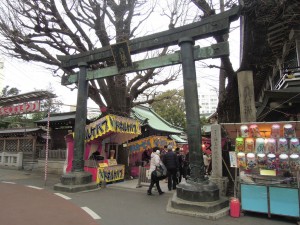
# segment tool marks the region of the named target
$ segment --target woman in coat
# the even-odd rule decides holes
[[[161,189],[159,183],[159,179],[155,174],[154,172],[157,166],[159,166],[163,164],[160,158],[160,151],[155,148],[154,148],[152,153],[151,154],[150,167],[151,181],[149,188],[147,192],[148,195],[152,195],[152,189],[155,183],[156,185],[156,187],[160,195],[162,195],[164,193]]]

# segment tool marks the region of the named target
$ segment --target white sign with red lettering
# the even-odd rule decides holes
[[[40,102],[38,101],[34,101],[36,102],[32,102],[16,105],[10,106],[0,107],[0,116],[10,115],[21,114],[27,113],[40,111]]]

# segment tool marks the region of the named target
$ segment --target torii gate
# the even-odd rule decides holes
[[[78,82],[78,89],[77,106],[75,122],[75,141],[73,167],[74,173],[63,175],[61,179],[61,185],[55,189],[74,192],[74,185],[79,185],[81,191],[83,183],[87,185],[92,182],[91,175],[87,175],[84,171],[84,162],[83,158],[84,150],[85,126],[87,111],[88,85],[88,80],[103,78],[136,71],[160,67],[182,63],[183,73],[183,79],[186,109],[187,127],[187,132],[190,156],[191,176],[187,183],[178,185],[177,192],[178,197],[186,200],[210,202],[219,199],[219,190],[216,185],[211,183],[205,179],[203,157],[201,149],[201,132],[199,108],[195,65],[194,61],[209,58],[215,58],[229,55],[229,47],[227,42],[216,44],[206,48],[194,48],[194,41],[218,35],[223,35],[229,33],[230,22],[239,18],[240,7],[235,7],[225,12],[205,18],[198,22],[169,30],[131,40],[127,43],[118,43],[113,46],[109,46],[79,54],[70,56],[56,56],[62,63],[62,68],[71,69],[79,67],[79,73],[71,75],[66,79],[62,79],[62,84],[69,84]],[[178,53],[136,62],[131,62],[130,55],[169,46],[176,45],[177,43],[180,47],[180,53]],[[117,65],[93,71],[87,71],[87,67],[91,64],[102,62],[113,57]],[[72,186],[70,189],[68,185]]]

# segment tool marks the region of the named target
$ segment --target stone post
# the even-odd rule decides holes
[[[75,192],[97,188],[97,184],[94,182],[92,182],[92,174],[84,171],[84,161],[85,139],[85,130],[87,114],[87,109],[88,87],[88,81],[86,80],[87,68],[87,63],[79,63],[79,68],[80,70],[78,76],[78,87],[77,104],[75,122],[74,152],[74,157],[72,163],[72,172],[62,175],[61,179],[61,183],[55,185],[54,188],[56,190],[68,192]]]
[[[253,77],[253,72],[251,71],[242,71],[237,73],[238,83],[239,98],[240,110],[241,122],[251,122],[256,121],[256,117],[255,98],[254,94]]]
[[[221,127],[219,124],[215,124],[211,126],[211,140],[212,160],[212,174],[210,178],[209,178],[212,182],[216,183],[219,188],[221,197],[222,196],[226,196],[228,182],[228,178],[227,177],[223,177],[222,160],[222,152],[221,139],[222,141],[221,132]]]
[[[199,108],[197,86],[195,65],[193,51],[194,41],[190,38],[183,38],[178,41],[181,49],[181,54],[183,74],[183,79],[185,99],[186,108],[187,130],[188,141],[191,172],[191,176],[186,181],[182,181],[177,187],[177,197],[186,200],[196,202],[198,201],[203,202],[209,202],[219,200],[219,191],[218,186],[204,178],[204,166],[202,149],[201,144],[201,132]]]

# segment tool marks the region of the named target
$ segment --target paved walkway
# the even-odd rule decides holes
[[[53,190],[53,186],[58,183],[59,183],[60,175],[47,175],[46,180],[44,175],[35,172],[12,170],[0,168],[0,198],[2,205],[0,212],[0,224],[7,225],[41,225],[97,225],[101,224],[100,220],[95,219],[82,208],[65,199]],[[137,183],[137,179],[127,180],[123,182],[106,185],[115,189],[133,189],[140,192],[144,192],[146,197],[147,187],[136,188]],[[249,220],[253,224],[259,224],[261,221],[255,217],[245,217],[238,220],[232,220],[232,222],[243,224],[248,224]],[[170,193],[164,180],[160,182],[162,190],[169,196],[175,191],[173,189]],[[271,224],[286,224],[275,220],[270,220]],[[287,224],[296,224],[297,223],[292,221]],[[241,222],[246,220],[247,223]]]

